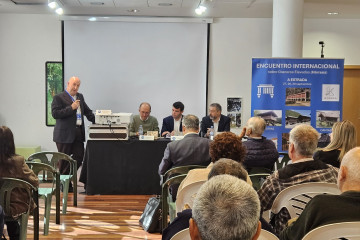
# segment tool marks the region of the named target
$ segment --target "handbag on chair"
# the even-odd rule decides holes
[[[142,228],[147,232],[151,233],[155,233],[156,232],[161,233],[161,215],[162,217],[161,210],[161,203],[160,196],[156,196],[158,197],[153,197],[149,198],[149,199],[141,216],[139,220],[139,223]]]

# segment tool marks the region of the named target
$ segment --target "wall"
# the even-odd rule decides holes
[[[45,126],[45,61],[61,61],[61,23],[55,15],[32,15],[0,14],[0,121],[0,125],[6,125],[10,127],[14,133],[15,141],[17,146],[41,145],[43,150],[56,150],[55,144],[52,141],[52,128]]]
[[[52,140],[52,128],[45,125],[45,61],[61,61],[61,25],[56,16],[50,15],[36,15],[0,14],[0,125],[7,125],[14,131],[16,145],[41,145],[43,150],[57,150]],[[243,122],[247,120],[251,115],[250,111],[251,62],[252,57],[271,57],[271,43],[272,19],[216,19],[211,27],[210,40],[210,50],[208,103],[219,102],[226,113],[226,97],[243,97]],[[335,20],[305,19],[304,24],[304,40],[303,57],[320,57],[320,47],[318,43],[320,40],[325,41],[325,58],[345,58],[345,65],[360,65],[360,57],[358,45],[360,38],[359,20]]]

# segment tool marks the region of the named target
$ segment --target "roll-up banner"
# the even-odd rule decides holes
[[[252,61],[252,84],[251,115],[261,117],[266,121],[267,125],[266,129],[263,135],[269,139],[273,140],[279,152],[284,152],[288,150],[289,133],[291,129],[300,124],[308,124],[314,127],[321,135],[320,141],[328,141],[332,126],[336,122],[341,121],[342,117],[343,79],[344,59],[296,59],[272,58],[268,59],[262,58],[254,58]]]

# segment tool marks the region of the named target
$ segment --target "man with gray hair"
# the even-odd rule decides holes
[[[339,195],[334,195],[324,194],[315,196],[306,206],[304,210],[297,220],[280,234],[280,239],[286,240],[289,239],[300,239],[313,229],[328,224],[344,222],[360,221],[360,147],[356,147],[346,153],[341,162],[337,182],[339,188],[342,193]]]
[[[328,165],[320,161],[314,161],[312,157],[315,150],[316,150],[319,137],[319,133],[310,125],[302,124],[295,127],[290,131],[289,140],[289,148],[288,152],[292,163],[277,171],[276,171],[267,178],[259,190],[258,193],[260,199],[262,211],[266,211],[270,209],[277,195],[285,188],[298,184],[309,182],[323,182],[336,183],[338,169],[330,165]],[[284,228],[290,216],[287,210],[284,207],[279,213],[273,216],[270,223],[278,235]]]
[[[158,171],[159,175],[163,175],[166,171],[174,167],[189,165],[202,165],[206,166],[210,163],[209,146],[209,140],[202,138],[198,136],[199,128],[199,119],[194,115],[189,114],[184,117],[182,130],[184,134],[184,138],[182,140],[169,143],[165,149],[163,158],[159,166],[159,170]]]
[[[246,126],[241,133],[240,137],[247,136],[247,141],[244,141],[243,144],[246,149],[246,153],[245,158],[244,165],[247,171],[251,171],[251,168],[258,167],[268,168],[272,171],[274,163],[278,160],[279,155],[275,145],[273,141],[267,139],[262,135],[265,130],[266,126],[265,120],[259,117],[251,117],[247,122]]]
[[[259,237],[261,229],[261,224],[259,220],[260,214],[260,206],[258,197],[254,189],[244,181],[229,175],[219,175],[211,178],[202,186],[198,192],[194,201],[192,212],[192,217],[189,222],[190,235],[192,240],[208,240],[233,239],[254,240]]]

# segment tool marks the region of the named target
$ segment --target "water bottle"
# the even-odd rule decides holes
[[[138,130],[139,136],[144,135],[143,131],[143,127],[144,126],[140,125]]]
[[[211,126],[210,131],[209,135],[210,133],[210,140],[213,140],[214,136],[214,128],[215,127]]]

